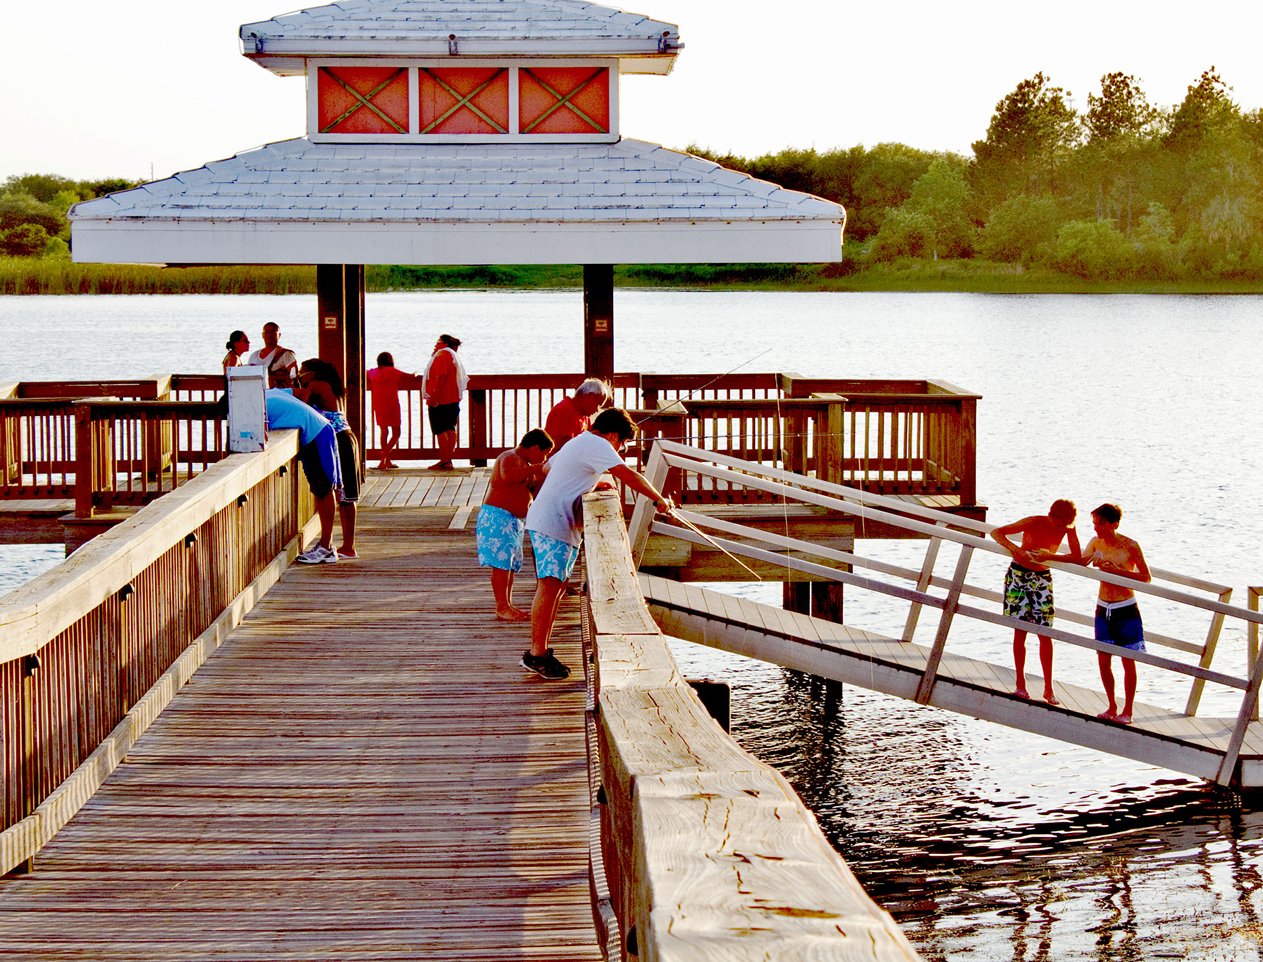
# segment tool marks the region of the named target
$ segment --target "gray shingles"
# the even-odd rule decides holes
[[[77,205],[72,216],[75,221],[137,217],[149,220],[210,218],[248,223],[278,220],[323,222],[343,216],[359,220],[369,217],[393,224],[445,221],[454,223],[577,220],[611,223],[752,219],[840,221],[843,212],[837,205],[718,167],[709,162],[644,142],[626,139],[614,144],[532,144],[514,143],[367,145],[316,144],[300,139],[260,148],[136,189]]]

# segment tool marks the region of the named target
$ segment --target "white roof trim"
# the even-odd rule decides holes
[[[556,57],[594,56],[619,57],[622,72],[669,73],[680,46],[677,25],[579,0],[345,0],[241,26],[240,35],[244,55],[281,74],[300,73],[302,58],[321,56],[449,57],[449,37],[456,36],[457,56],[512,57],[533,56]]]
[[[274,144],[131,190],[75,205],[71,212],[74,259],[87,262],[493,264],[534,263],[691,263],[757,261],[838,261],[845,213],[839,205],[725,169],[707,160],[627,138],[614,144],[326,144],[300,139]]]

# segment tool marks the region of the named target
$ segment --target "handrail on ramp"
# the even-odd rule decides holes
[[[998,604],[1001,597],[996,590],[968,581],[976,552],[1009,555],[987,536],[994,526],[929,508],[909,500],[875,494],[668,441],[656,442],[645,473],[657,487],[667,486],[672,473],[693,474],[755,489],[788,504],[812,505],[854,519],[858,528],[866,521],[892,526],[927,539],[925,560],[917,570],[796,539],[692,511],[679,511],[682,520],[713,533],[714,542],[736,555],[795,572],[875,592],[909,603],[902,641],[911,641],[923,609],[937,609],[941,616],[915,700],[924,704],[931,699],[956,618],[963,618],[1012,629],[1033,630],[1029,624],[971,603],[974,598]],[[1184,715],[1195,716],[1206,682],[1242,692],[1231,735],[1215,780],[1224,785],[1231,781],[1250,721],[1257,716],[1258,693],[1263,676],[1263,655],[1251,647],[1245,673],[1240,675],[1214,670],[1211,665],[1226,622],[1254,633],[1263,621],[1261,612],[1229,603],[1233,589],[1206,580],[1153,568],[1154,583],[1142,583],[1078,565],[1053,562],[1049,566],[1071,577],[1119,585],[1209,616],[1205,639],[1198,641],[1166,635],[1146,627],[1147,643],[1194,656],[1195,664],[1152,653],[1132,651],[1096,641],[1091,632],[1039,627],[1038,634],[1077,646],[1122,657],[1191,679]],[[633,512],[629,534],[638,558],[650,534],[666,535],[700,545],[704,540],[687,528],[654,518],[651,507],[641,502]],[[956,565],[949,578],[935,575],[942,546],[957,546]],[[1092,614],[1059,608],[1058,619],[1076,626],[1092,626]]]

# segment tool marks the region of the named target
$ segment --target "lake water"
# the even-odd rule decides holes
[[[1258,960],[1263,948],[1263,805],[1170,773],[848,687],[839,716],[825,719],[821,696],[802,675],[682,644],[676,653],[687,673],[723,678],[733,685],[734,733],[750,750],[784,770],[873,896],[893,913],[927,960]],[[1005,296],[618,291],[616,298],[617,369],[666,372],[783,370],[815,375],[944,379],[979,393],[978,492],[996,523],[1044,510],[1058,496],[1079,503],[1081,537],[1091,536],[1086,510],[1107,499],[1123,504],[1123,531],[1141,542],[1150,564],[1232,585],[1243,602],[1245,585],[1263,584],[1257,487],[1263,475],[1258,404],[1263,297]],[[229,332],[239,326],[255,339],[264,320],[278,320],[284,342],[302,357],[315,354],[315,297],[0,297],[0,325],[11,347],[0,363],[0,381],[215,371]],[[463,337],[462,357],[470,371],[497,373],[582,369],[581,296],[578,292],[430,292],[368,296],[367,353],[391,350],[402,368],[418,368],[441,331]],[[0,547],[0,592],[56,562],[59,547]],[[901,622],[902,610],[848,592],[847,618],[879,632]],[[1096,685],[1092,655],[1058,646],[1057,673],[1064,680]],[[1008,638],[974,629],[970,653],[1008,663]],[[1216,664],[1234,672],[1245,663],[1240,633],[1224,637]],[[1165,687],[1142,672],[1142,700],[1182,705],[1183,692]],[[872,552],[903,561],[919,557],[917,544],[893,544]],[[1203,711],[1229,711],[1233,701],[1211,693]],[[753,585],[743,591],[770,601],[777,593]]]

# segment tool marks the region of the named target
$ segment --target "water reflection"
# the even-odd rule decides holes
[[[678,642],[675,652],[686,673],[725,678],[733,687],[733,733],[743,745],[786,775],[871,895],[893,914],[926,960],[1078,960],[1106,962],[1169,958],[1232,961],[1260,959],[1263,899],[1263,804],[1194,780],[853,688],[846,688],[837,714],[826,712],[826,687],[807,675]]]

